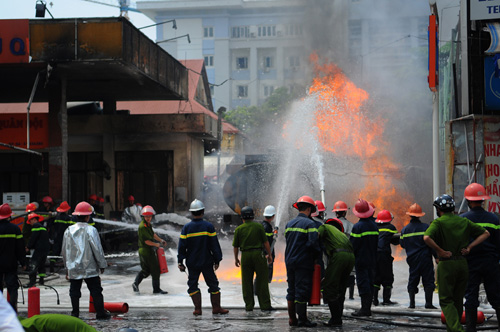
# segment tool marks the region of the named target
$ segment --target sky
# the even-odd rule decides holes
[[[55,18],[95,17],[116,17],[120,15],[120,9],[113,7],[83,0],[47,0],[47,8]],[[36,0],[17,0],[13,1],[5,0],[0,0],[0,19],[35,19],[35,8]],[[138,28],[146,26],[155,23],[143,14],[129,11],[129,17],[132,24]],[[156,40],[156,27],[141,29],[150,39]],[[118,0],[94,0],[97,2],[101,1],[110,4],[114,3],[118,4]],[[45,19],[51,19],[50,15],[46,12]]]

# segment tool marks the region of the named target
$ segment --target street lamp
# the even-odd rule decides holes
[[[173,26],[172,27],[173,29],[177,29],[176,20],[174,19],[170,20],[165,21],[150,25],[139,28],[139,30],[155,26],[171,22],[173,22]]]
[[[190,37],[189,34],[185,34],[185,35],[180,36],[164,40],[162,40],[155,43],[157,44],[170,41],[173,40],[185,37],[187,37],[189,43],[191,43]]]
[[[54,19],[53,15],[50,12],[46,6],[46,2],[42,1],[43,0],[38,0],[36,3],[35,9],[36,9],[35,17],[45,17],[45,11],[47,11],[50,15],[52,19]]]

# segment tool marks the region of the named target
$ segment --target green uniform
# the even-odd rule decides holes
[[[26,332],[62,332],[60,331],[69,332],[97,332],[97,330],[78,318],[71,316],[60,314],[44,314],[40,315],[36,315],[30,318],[20,320],[20,322]]]
[[[447,259],[439,257],[439,263],[437,269],[437,277],[440,305],[446,319],[447,331],[464,331],[460,323],[460,319],[463,311],[463,300],[468,279],[468,267],[466,259],[461,254],[461,249],[466,248],[469,243],[471,238],[475,238],[485,232],[485,229],[465,218],[460,217],[451,213],[446,213],[434,220],[426,231],[425,234],[434,240],[438,246],[444,250],[452,252],[452,257]]]
[[[319,236],[325,252],[328,257],[328,263],[325,272],[325,276],[322,282],[323,297],[327,302],[338,301],[343,302],[345,297],[346,287],[347,289],[350,274],[354,266],[355,258],[352,245],[347,236],[332,225],[325,224],[318,227]]]
[[[142,271],[141,272],[144,278],[147,278],[150,274],[153,280],[159,280],[160,276],[160,270],[158,260],[155,252],[152,246],[150,246],[145,243],[147,240],[155,242],[154,236],[154,232],[152,226],[148,226],[146,222],[142,220],[139,226],[138,231],[138,241],[140,262]]]
[[[269,310],[271,306],[268,282],[268,271],[267,262],[262,252],[263,244],[268,241],[263,226],[259,223],[252,221],[247,221],[236,228],[233,241],[233,247],[238,247],[242,251],[241,258],[241,270],[243,298],[245,303],[245,309],[249,311],[253,310],[255,304],[254,300],[253,283],[254,272],[256,275],[256,292],[261,310]]]

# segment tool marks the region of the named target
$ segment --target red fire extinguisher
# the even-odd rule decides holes
[[[169,272],[168,269],[167,263],[164,250],[163,248],[159,247],[157,250],[157,256],[160,268],[160,272],[161,274]]]
[[[484,313],[481,311],[477,311],[477,324],[481,324],[484,323],[485,319]],[[465,311],[463,311],[462,314],[460,321],[461,324],[465,324],[466,322]],[[441,321],[444,325],[446,323],[446,319],[443,312],[441,312]]]
[[[311,296],[309,301],[310,305],[318,305],[320,304],[321,294],[321,267],[319,264],[315,264],[314,269],[313,280]]]
[[[40,313],[40,289],[36,287],[30,287],[28,291],[28,318],[29,318],[35,315],[39,315]]]

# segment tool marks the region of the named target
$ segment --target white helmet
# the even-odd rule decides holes
[[[267,207],[266,205],[263,215],[265,217],[271,217],[275,215],[276,213],[276,208],[274,206],[270,205],[268,205]]]
[[[203,203],[203,202],[197,199],[195,199],[191,204],[189,210],[189,211],[194,212],[206,209]]]

